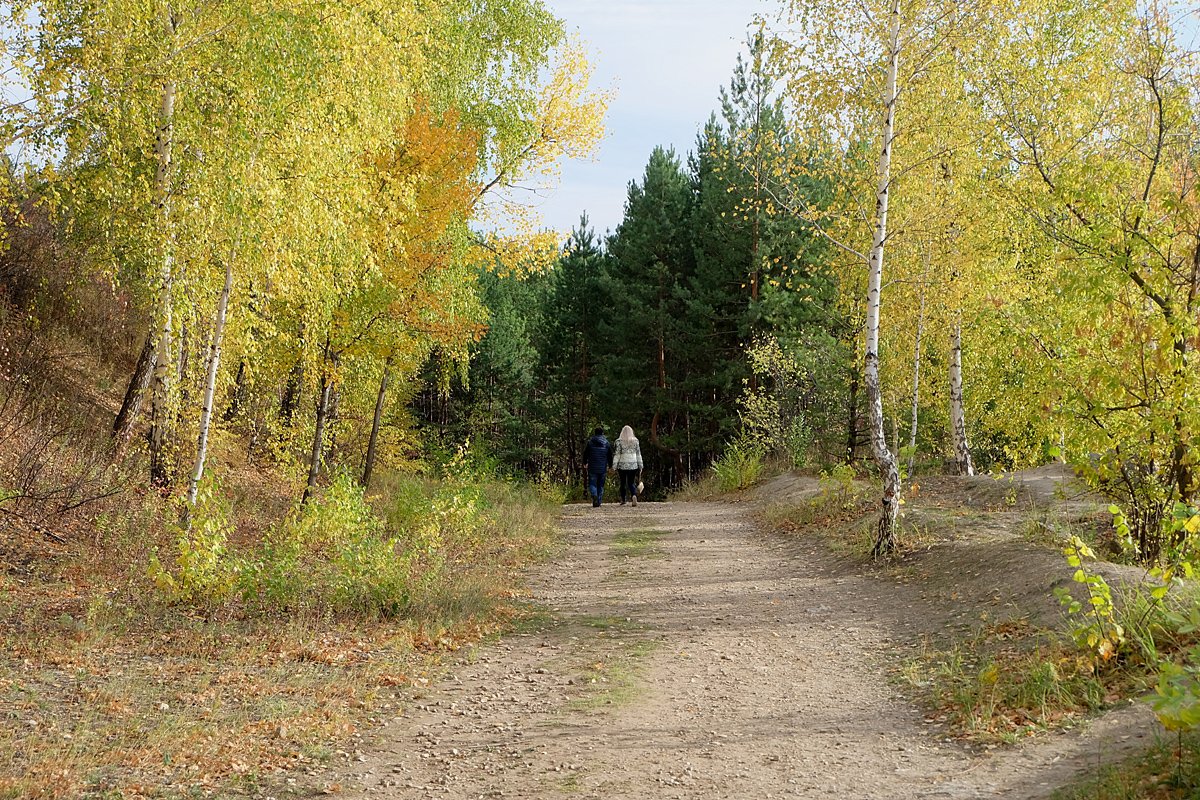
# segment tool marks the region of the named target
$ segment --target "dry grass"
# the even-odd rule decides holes
[[[0,735],[0,791],[11,797],[50,798],[113,794],[122,797],[151,797],[258,781],[273,772],[307,766],[324,743],[352,733],[358,721],[357,711],[378,703],[388,668],[401,663],[411,641],[403,630],[369,632],[349,628],[323,630],[287,625],[281,629],[192,622],[165,634],[166,619],[160,627],[129,628],[121,635],[88,632],[85,622],[76,637],[60,637],[41,647],[23,638],[6,642],[14,658],[0,672],[0,686],[15,723]]]
[[[1148,752],[1121,763],[1104,765],[1093,778],[1055,792],[1053,800],[1191,800],[1197,797],[1197,789],[1200,785],[1200,737],[1193,733],[1178,735],[1164,734]]]
[[[721,485],[722,481],[716,470],[712,468],[706,469],[696,478],[684,480],[680,487],[670,492],[670,500],[682,502],[701,502],[725,499],[739,499],[744,497],[752,488],[774,477],[789,471],[790,467],[785,461],[778,457],[767,457],[761,462],[759,470],[747,486],[740,489],[736,489]]]
[[[820,536],[834,552],[861,560],[869,557],[874,541],[873,525],[877,518],[868,483],[850,479],[839,480],[822,478],[820,492],[804,499],[778,503],[768,506],[758,514],[759,521],[769,529],[789,535]]]
[[[1090,714],[1129,695],[1130,686],[1141,686],[1131,675],[1107,682],[1095,673],[1091,660],[1053,632],[1035,629],[1021,618],[996,623],[981,630],[973,640],[962,641],[942,650],[926,642],[921,654],[907,663],[902,670],[902,680],[922,697],[930,708],[928,723],[944,723],[959,737],[982,743],[1013,742],[1037,732],[1072,726]]]
[[[382,622],[308,617],[240,618],[236,607],[203,613],[158,604],[143,571],[150,549],[162,536],[161,502],[154,496],[132,494],[100,516],[93,535],[52,549],[34,535],[7,542],[0,554],[0,705],[7,717],[0,729],[0,798],[173,797],[199,792],[250,793],[300,772],[311,782],[349,754],[360,731],[378,717],[399,714],[409,691],[434,679],[440,657],[501,629],[522,615],[516,578],[522,565],[550,550],[557,507],[530,495],[493,488],[494,516],[480,539],[488,546],[461,558],[424,592],[403,619]],[[241,509],[252,516],[281,502],[249,489],[256,497]]]

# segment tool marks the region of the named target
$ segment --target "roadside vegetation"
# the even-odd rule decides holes
[[[169,797],[204,791],[253,793],[304,772],[316,779],[335,762],[352,760],[362,733],[400,714],[412,692],[437,679],[441,657],[496,633],[523,616],[518,570],[552,550],[559,498],[522,485],[459,473],[455,478],[380,476],[387,490],[367,502],[350,483],[335,481],[304,510],[292,510],[264,540],[245,539],[246,526],[229,528],[230,536],[179,538],[171,516],[157,517],[151,497],[142,504],[112,508],[104,517],[101,545],[48,546],[35,535],[25,541],[26,568],[10,566],[0,603],[5,658],[0,667],[0,701],[11,715],[0,736],[0,796],[14,798]],[[250,495],[222,510],[231,519],[275,498]],[[201,530],[222,531],[219,522],[206,517],[193,523]]]
[[[958,623],[929,623],[940,631],[925,634],[919,652],[896,663],[894,680],[924,702],[928,724],[982,747],[1018,744],[1028,737],[1083,725],[1094,715],[1130,702],[1149,702],[1163,725],[1161,743],[1143,758],[1101,772],[1083,788],[1063,791],[1062,797],[1190,797],[1196,788],[1193,764],[1200,756],[1193,731],[1200,722],[1197,676],[1192,668],[1200,638],[1200,591],[1190,559],[1160,560],[1150,567],[1140,566],[1119,512],[1071,478],[1047,497],[1034,498],[1016,476],[996,478],[950,478],[918,480],[900,521],[903,547],[892,559],[870,566],[876,579],[919,588],[923,595],[949,602],[945,609]],[[817,537],[832,550],[859,564],[870,563],[873,518],[869,482],[842,468],[822,474],[794,497],[772,502],[768,494],[759,515],[764,525],[788,536]],[[1002,604],[1004,589],[987,589],[1001,578],[985,555],[971,556],[971,548],[988,537],[1000,536],[1010,549],[1045,553],[1020,565],[1047,589],[1037,609]],[[1178,553],[1190,552],[1196,513],[1181,508],[1162,538],[1179,542]],[[962,571],[958,576],[930,582],[925,557],[933,569]],[[1045,613],[1052,600],[1058,613]]]

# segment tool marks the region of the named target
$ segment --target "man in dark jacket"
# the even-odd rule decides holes
[[[585,473],[587,477],[588,490],[593,502],[593,508],[601,505],[606,474],[613,461],[613,449],[606,438],[602,427],[597,427],[584,449],[583,456]]]

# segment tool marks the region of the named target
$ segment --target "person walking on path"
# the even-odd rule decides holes
[[[613,449],[606,438],[602,427],[597,427],[588,442],[583,453],[585,473],[587,477],[588,490],[591,497],[593,507],[601,507],[607,470],[613,465]]]
[[[613,462],[620,475],[620,495],[621,505],[625,505],[628,497],[632,502],[632,506],[636,507],[639,481],[643,467],[643,463],[639,442],[630,426],[626,425],[622,430],[613,449]]]

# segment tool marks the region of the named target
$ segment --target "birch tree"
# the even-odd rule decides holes
[[[775,27],[775,65],[786,76],[800,138],[823,142],[839,163],[843,178],[842,201],[836,212],[814,210],[801,202],[793,210],[809,216],[823,233],[865,272],[862,382],[866,393],[871,448],[883,485],[874,556],[883,556],[896,550],[896,522],[901,500],[901,483],[896,454],[888,447],[885,432],[884,390],[881,381],[881,337],[885,288],[885,257],[895,236],[888,217],[898,192],[922,190],[905,179],[906,172],[936,154],[921,149],[915,138],[910,148],[905,136],[927,124],[920,116],[904,121],[902,99],[926,84],[931,65],[953,57],[953,42],[973,24],[973,9],[935,2],[834,4],[815,0],[791,0],[785,4]],[[874,172],[869,179],[862,168],[864,151],[874,151]]]
[[[1141,557],[1152,560],[1164,544],[1162,520],[1177,501],[1193,502],[1198,493],[1197,458],[1191,443],[1200,424],[1194,348],[1200,293],[1200,221],[1197,197],[1200,143],[1199,79],[1194,55],[1184,50],[1179,32],[1186,6],[1166,2],[1050,3],[1017,7],[1015,21],[992,34],[1003,46],[975,54],[981,100],[1002,132],[1013,174],[1010,195],[1036,225],[1050,259],[1030,275],[1047,287],[1029,286],[1030,297],[1072,297],[1071,303],[1040,304],[1041,314],[1023,316],[1024,333],[1035,344],[1049,378],[1042,403],[1061,420],[1068,455],[1096,485],[1124,505]],[[1045,75],[1037,87],[1014,76],[1031,68]]]
[[[962,324],[960,316],[954,320],[951,334],[949,374],[950,417],[955,464],[959,474],[970,476],[975,474],[967,438],[965,410],[963,400],[962,375]]]
[[[442,113],[462,113],[481,135],[467,140],[447,138],[448,159],[473,169],[485,156],[496,187],[511,187],[592,146],[601,132],[604,97],[588,90],[589,71],[582,49],[566,42],[561,24],[536,0],[499,4],[459,2],[403,7],[381,0],[352,4],[321,2],[298,6],[221,2],[179,7],[167,0],[138,5],[121,0],[48,0],[38,5],[28,63],[50,141],[61,143],[63,216],[115,283],[130,287],[149,320],[146,340],[114,429],[119,451],[132,435],[143,395],[152,397],[151,479],[162,486],[171,482],[183,430],[196,432],[187,496],[194,497],[209,453],[215,408],[226,384],[223,353],[233,350],[241,406],[248,386],[268,391],[272,373],[318,381],[328,403],[318,404],[317,428],[339,397],[345,358],[383,356],[380,341],[439,341],[460,352],[478,333],[474,298],[466,254],[468,219],[479,214],[481,192],[457,210],[455,245],[438,232],[429,247],[439,252],[432,282],[398,268],[424,258],[406,243],[389,255],[373,247],[372,226],[384,213],[367,160],[395,142],[422,94]],[[392,190],[393,214],[419,221],[439,217],[415,186],[431,179],[420,164]],[[377,320],[386,318],[393,333],[381,336]]]

